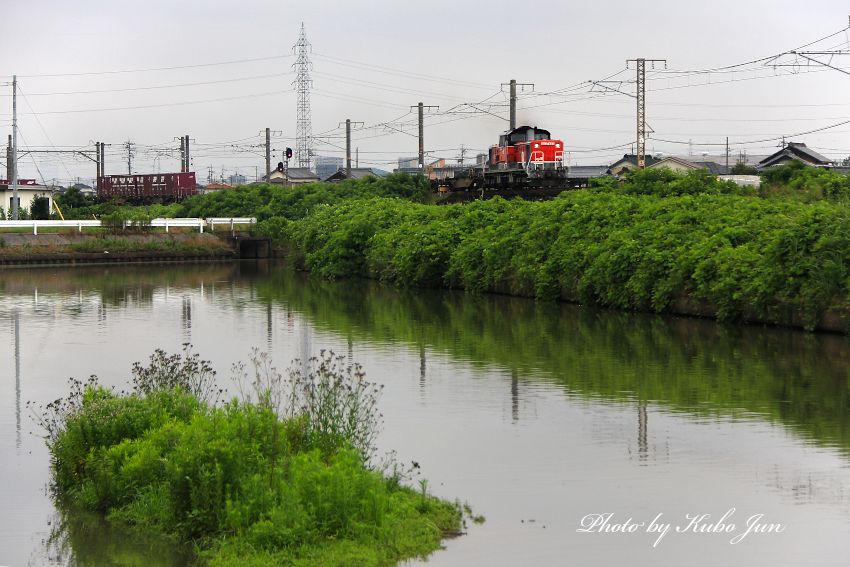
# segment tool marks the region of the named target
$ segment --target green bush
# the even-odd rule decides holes
[[[377,411],[367,396],[356,393],[363,378],[346,370],[340,358],[329,354],[316,360],[307,375],[283,380],[266,359],[257,360],[258,374],[250,386],[254,400],[212,405],[196,397],[208,392],[212,369],[186,348],[182,356],[156,351],[147,366],[135,364],[134,392],[119,394],[90,382],[72,381],[71,394],[44,407],[39,419],[46,432],[57,496],[64,507],[106,513],[110,520],[196,542],[211,565],[254,564],[384,565],[433,551],[447,532],[458,530],[462,512],[453,505],[406,487],[368,466],[362,443],[372,444],[374,431],[363,438],[363,427],[374,428]],[[283,419],[273,400],[292,402]],[[291,381],[301,384],[285,391]]]
[[[562,298],[627,309],[663,311],[680,299],[697,300],[705,311],[725,320],[754,318],[787,323],[792,312],[809,328],[813,328],[826,308],[847,302],[850,265],[846,236],[850,231],[844,206],[827,202],[810,205],[796,201],[723,193],[733,189],[726,184],[716,185],[697,175],[675,176],[665,172],[635,178],[628,193],[603,188],[570,192],[548,202],[505,201],[498,198],[469,204],[437,207],[386,199],[351,201],[317,209],[309,217],[286,224],[291,257],[307,269],[327,277],[373,276],[403,285],[435,285],[547,298]]]

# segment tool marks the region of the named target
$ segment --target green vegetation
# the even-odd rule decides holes
[[[425,177],[400,173],[381,178],[369,177],[357,180],[347,180],[340,183],[314,183],[291,187],[268,184],[242,186],[233,190],[221,191],[189,198],[181,205],[180,216],[191,217],[241,217],[252,216],[262,220],[278,217],[288,219],[302,218],[318,206],[332,204],[346,200],[373,197],[383,197],[403,199],[419,202],[427,202],[431,196],[428,183]]]
[[[759,173],[755,167],[749,166],[744,163],[738,162],[731,168],[729,173],[733,175],[758,175]]]
[[[790,199],[809,203],[821,200],[850,204],[850,176],[827,169],[810,167],[796,161],[792,161],[782,166],[768,169],[762,173],[762,183],[761,194],[766,197]]]
[[[366,381],[361,369],[328,352],[309,361],[307,374],[295,369],[279,375],[268,358],[255,353],[250,372],[239,366],[237,374],[243,399],[220,403],[224,391],[215,387],[213,369],[186,346],[183,355],[169,355],[157,350],[146,367],[138,362],[133,368],[133,391],[119,394],[98,385],[96,379],[72,382],[71,394],[44,407],[38,420],[47,433],[56,495],[64,507],[106,514],[110,521],[130,524],[143,531],[161,533],[182,542],[194,541],[209,565],[389,565],[406,558],[425,555],[439,547],[441,538],[460,529],[462,511],[456,506],[402,485],[403,474],[396,465],[387,476],[370,465],[378,419],[375,401],[381,389]]]
[[[50,201],[48,197],[44,196],[37,196],[33,198],[30,208],[30,218],[34,220],[48,220],[50,217]]]
[[[815,328],[828,308],[846,306],[850,276],[850,219],[843,204],[823,200],[809,204],[790,199],[763,199],[750,190],[696,172],[681,176],[668,171],[648,170],[629,176],[624,183],[610,181],[589,190],[569,192],[547,202],[506,201],[499,198],[465,205],[436,207],[388,199],[354,200],[319,208],[303,219],[274,224],[274,235],[285,245],[296,265],[326,277],[372,277],[399,285],[441,286],[554,299],[559,298],[625,309],[663,311],[682,309],[683,301],[697,313],[725,320],[760,320]]]

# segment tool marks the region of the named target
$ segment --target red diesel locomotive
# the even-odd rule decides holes
[[[493,189],[506,190],[511,194],[522,195],[533,189],[549,190],[567,187],[567,169],[564,163],[564,144],[562,140],[553,140],[548,130],[530,126],[520,126],[500,136],[499,143],[490,148],[487,163],[454,173],[452,177],[436,180],[437,191],[444,192]]]

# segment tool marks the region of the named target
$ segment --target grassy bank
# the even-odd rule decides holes
[[[119,236],[106,234],[92,235],[72,233],[44,235],[18,234],[0,235],[0,261],[8,260],[64,258],[71,259],[105,255],[133,257],[155,256],[192,257],[233,255],[233,251],[226,242],[212,235],[186,234],[168,234]]]
[[[426,555],[439,547],[442,537],[461,528],[458,507],[430,496],[423,480],[418,491],[403,485],[403,475],[397,465],[383,471],[375,466],[373,441],[379,418],[376,407],[379,388],[365,380],[361,370],[328,353],[312,360],[307,375],[296,371],[282,377],[263,356],[255,357],[251,375],[241,374],[241,400],[219,403],[223,391],[216,389],[212,369],[195,355],[168,355],[157,351],[149,366],[135,365],[132,392],[120,394],[92,383],[73,382],[72,394],[45,407],[39,419],[47,432],[56,494],[63,507],[105,514],[110,521],[130,524],[143,531],[161,533],[182,542],[194,542],[209,565],[351,565],[366,566],[391,565],[405,558]]]
[[[304,219],[267,221],[259,228],[283,242],[297,265],[326,277],[371,277],[401,285],[446,287],[584,302],[625,309],[693,313],[725,320],[754,320],[816,328],[831,308],[844,309],[847,303],[850,254],[850,219],[845,202],[824,199],[809,203],[794,199],[768,198],[706,176],[651,173],[632,177],[627,183],[565,193],[548,202],[491,200],[463,205],[438,207],[388,199],[354,200],[318,208]]]

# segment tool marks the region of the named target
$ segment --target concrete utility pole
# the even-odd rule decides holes
[[[516,79],[511,79],[509,83],[502,83],[502,88],[507,84],[509,87],[509,95],[510,107],[509,122],[510,130],[516,129],[516,114],[517,92],[517,85],[523,90],[529,86],[533,92],[534,87],[534,83],[517,83]]]
[[[266,174],[265,181],[270,183],[271,163],[271,133],[270,128],[267,127],[265,130],[265,156]]]
[[[191,168],[190,163],[190,149],[189,151],[190,144],[190,140],[189,135],[185,135],[185,157],[184,155],[185,162],[185,172],[189,172]]]
[[[345,122],[346,126],[346,178],[350,180],[351,174],[351,120],[347,118]]]
[[[411,108],[418,108],[418,135],[419,147],[418,166],[424,175],[425,169],[425,161],[424,157],[425,153],[424,146],[424,115],[425,109],[439,108],[439,106],[427,106],[422,103],[424,102],[420,102],[415,107],[411,105]]]
[[[181,170],[180,168],[181,173],[185,172],[185,138],[181,136],[180,138],[180,152],[181,166]]]
[[[729,172],[729,154],[730,156],[729,147],[729,139],[727,135],[726,140],[726,150],[725,154],[726,158],[726,170],[725,172],[728,176]]]
[[[358,146],[355,150],[355,167],[358,168],[359,168],[359,148]]]
[[[645,70],[646,62],[650,62],[653,67],[655,63],[664,63],[666,68],[666,60],[662,59],[651,59],[639,58],[627,60],[627,66],[632,62],[636,62],[637,78],[637,150],[637,166],[640,170],[645,168],[646,119],[645,112]]]
[[[12,176],[12,136],[10,133],[8,136],[8,140],[6,156],[6,164],[7,168],[5,180],[10,181]]]
[[[128,175],[132,175],[132,167],[133,147],[133,143],[129,140],[124,143],[124,146],[127,151],[127,157]]]
[[[353,122],[349,119],[346,119],[345,123],[346,135],[346,145],[345,149],[346,157],[346,178],[351,178],[351,134],[352,126],[356,128],[364,126],[364,122]],[[340,128],[343,123],[339,123]]]
[[[13,75],[13,110],[12,133],[11,173],[10,180],[12,187],[13,199],[12,208],[12,220],[19,220],[19,214],[18,178],[17,173],[17,102],[16,104],[17,82],[16,75]]]

